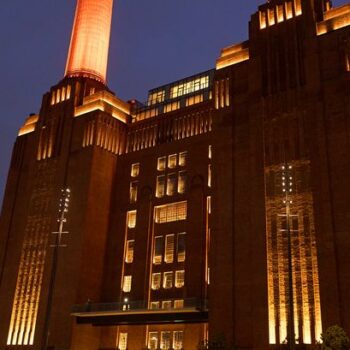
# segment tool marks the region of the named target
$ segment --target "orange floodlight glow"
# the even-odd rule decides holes
[[[110,36],[113,5],[113,0],[78,0],[76,10],[70,45],[67,61],[65,76],[72,77],[76,76],[89,77],[105,83],[106,79],[108,56]]]

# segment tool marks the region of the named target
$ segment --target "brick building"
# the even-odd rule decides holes
[[[329,0],[271,0],[259,7],[249,22],[249,40],[223,49],[214,69],[150,90],[147,102],[119,100],[106,85],[106,71],[113,0],[79,0],[64,79],[45,93],[39,113],[28,117],[20,131],[14,147],[0,221],[0,348],[5,349],[160,349],[196,349],[204,340],[221,338],[239,348],[263,349],[280,347],[287,343],[300,347],[316,345],[324,328],[338,323],[350,334],[350,186],[349,127],[350,109],[350,5],[334,8]],[[58,213],[58,202],[68,187],[71,195],[68,212]]]

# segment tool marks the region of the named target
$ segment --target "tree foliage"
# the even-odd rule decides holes
[[[330,327],[321,335],[322,343],[322,350],[348,350],[350,346],[350,341],[346,333],[342,327],[335,325]]]

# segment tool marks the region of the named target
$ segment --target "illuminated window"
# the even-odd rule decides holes
[[[181,202],[173,203],[169,204],[155,207],[155,222],[158,223],[164,223],[178,221],[182,220],[186,220],[187,216],[187,203],[188,202],[185,201]]]
[[[137,177],[139,176],[140,168],[140,164],[138,163],[134,163],[136,164],[132,164],[131,169],[131,177]]]
[[[259,12],[260,18],[260,29],[265,29],[267,25],[266,14],[265,12],[261,11]]]
[[[175,173],[171,173],[167,175],[167,195],[170,196],[174,195],[176,192],[176,186],[177,174]]]
[[[285,3],[286,13],[286,15],[287,19],[291,19],[293,16],[292,2],[290,1],[289,1]]]
[[[69,85],[67,85],[67,91],[66,98],[69,99],[70,99],[71,95],[71,86]]]
[[[192,96],[186,99],[186,106],[189,106],[203,102],[204,99],[203,94],[197,94],[199,95]]]
[[[158,348],[158,332],[149,332],[148,337],[148,349],[151,350],[157,350]]]
[[[179,166],[183,167],[186,166],[187,158],[187,152],[182,152],[180,153],[179,154]]]
[[[170,168],[171,169],[176,167],[177,165],[177,154],[172,154],[174,155],[169,155],[168,158],[168,168]]]
[[[174,300],[174,308],[176,309],[180,309],[184,308],[184,300],[182,299],[177,299],[179,300]]]
[[[284,10],[283,5],[277,5],[277,20],[279,23],[284,21]]]
[[[126,350],[127,348],[127,343],[128,333],[119,333],[119,337],[118,348],[120,350]]]
[[[212,173],[211,164],[209,164],[208,167],[208,187],[211,187],[212,183]]]
[[[170,349],[171,345],[171,332],[169,331],[162,331],[161,334],[160,349],[165,350],[166,350]]]
[[[54,105],[56,100],[55,99],[55,93],[53,90],[51,97],[51,105]]]
[[[175,235],[173,234],[166,236],[165,245],[165,262],[168,263],[173,263],[174,259],[174,239]]]
[[[149,95],[148,101],[148,105],[152,105],[163,102],[165,98],[165,90],[161,90],[153,93]]]
[[[184,270],[180,270],[175,272],[175,287],[178,288],[182,288],[184,286],[185,282],[184,277],[185,279],[185,272]]]
[[[161,236],[157,236],[156,238],[155,236],[154,246],[153,263],[156,264],[160,264],[162,263],[163,253],[163,237]]]
[[[273,8],[267,10],[268,16],[268,20],[269,26],[273,26],[275,23],[275,12]]]
[[[168,300],[164,301],[162,301],[162,309],[172,309],[172,301]]]
[[[61,93],[60,95],[60,90],[59,88],[56,92],[56,103],[59,103],[60,101]]]
[[[183,262],[185,261],[186,251],[186,244],[185,240],[186,236],[186,233],[179,233],[177,237],[177,261],[179,262]]]
[[[127,214],[127,222],[128,228],[135,228],[136,226],[136,217],[137,211],[135,210],[133,211],[129,211]]]
[[[183,349],[183,331],[174,331],[173,334],[173,344],[172,348],[175,350],[179,350]]]
[[[135,203],[137,200],[138,186],[138,182],[135,181],[130,183],[130,203]]]
[[[165,289],[169,289],[173,287],[173,273],[172,271],[170,272],[164,272],[163,277],[163,288]]]
[[[190,81],[184,82],[172,87],[170,91],[170,96],[171,98],[175,98],[188,94],[204,89],[209,87],[209,76],[203,76]]]
[[[151,302],[150,305],[150,309],[159,309],[160,307],[160,302],[158,301],[154,302]]]
[[[186,192],[187,173],[186,171],[185,171],[180,171],[178,175],[178,193],[182,194]]]
[[[123,285],[123,292],[127,292],[126,293],[131,291],[132,276],[130,275],[126,276],[124,276]]]
[[[212,147],[210,144],[208,147],[208,158],[211,159],[212,159]]]
[[[166,113],[177,110],[180,108],[180,102],[178,101],[174,101],[176,102],[169,103],[165,105],[164,106],[164,113]]]
[[[128,240],[126,245],[126,249],[125,262],[127,263],[131,263],[133,262],[134,252],[134,240]]]
[[[208,196],[207,199],[207,213],[210,214],[211,214],[211,196]]]
[[[166,167],[166,158],[165,156],[163,157],[159,157],[157,163],[157,170],[160,171],[164,171]]]
[[[161,175],[157,177],[156,190],[156,197],[159,198],[163,197],[165,194],[165,176],[163,175]]]
[[[62,88],[61,97],[61,101],[64,101],[66,98],[66,88],[64,87]]]
[[[161,273],[153,273],[152,276],[152,281],[151,288],[152,290],[156,290],[160,289],[161,285]]]

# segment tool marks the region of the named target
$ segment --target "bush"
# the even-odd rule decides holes
[[[323,341],[322,346],[321,345],[322,350],[348,350],[349,348],[350,342],[348,337],[346,333],[342,327],[335,325],[330,327],[321,335],[322,343]]]

